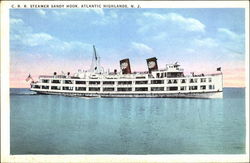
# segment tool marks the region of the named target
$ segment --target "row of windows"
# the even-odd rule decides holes
[[[198,86],[184,86],[178,87],[172,86],[174,87],[166,87],[167,92],[168,91],[175,91],[182,90],[180,91],[191,90],[198,90]],[[213,85],[201,85],[200,87],[199,85],[199,90],[205,90],[209,89],[210,90],[215,89],[215,86]],[[151,87],[150,90],[153,91],[164,91],[164,89],[165,87]],[[137,87],[136,86],[135,91],[148,91],[149,88],[147,87]],[[132,87],[119,88],[118,86],[117,91],[132,91]],[[100,91],[101,89],[100,87],[89,87],[89,91]],[[113,87],[105,87],[107,88],[103,88],[103,91],[115,91],[115,88]],[[75,90],[78,91],[85,91],[87,90],[86,87],[76,87]],[[59,86],[51,86],[51,90],[61,90],[61,87]],[[62,87],[62,90],[67,90],[72,91],[73,89],[73,87]],[[42,90],[43,89],[49,89],[49,86],[42,86]],[[41,88],[39,85],[35,85],[34,88]]]
[[[159,78],[172,77],[179,77],[184,76],[183,72],[167,72],[169,73],[163,72],[165,73],[156,73],[156,77]]]
[[[188,83],[186,82],[193,83],[198,83],[198,79],[194,78],[196,79],[189,79],[187,82],[187,79],[182,79],[181,78],[180,83]],[[132,83],[132,81],[118,81],[118,85],[131,85]],[[151,84],[164,84],[164,80],[151,80]],[[170,79],[172,80],[167,80],[167,84],[176,84],[180,81],[176,79]],[[203,83],[207,82],[212,82],[212,79],[210,78],[200,78],[200,82]],[[103,85],[113,85],[116,83],[113,81],[102,81]],[[89,81],[89,84],[92,85],[98,85],[102,82],[98,81]],[[135,81],[135,84],[148,84],[148,81],[146,80],[144,81]],[[73,81],[71,80],[64,80],[64,84],[73,84]],[[76,81],[76,84],[86,84],[86,81]],[[52,80],[52,83],[60,83],[60,80]],[[49,80],[42,80],[43,83],[49,83]]]

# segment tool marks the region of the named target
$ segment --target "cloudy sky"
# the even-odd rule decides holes
[[[159,68],[164,68],[166,63],[173,63],[177,61],[181,64],[187,75],[191,72],[202,73],[211,73],[216,72],[216,67],[221,67],[224,74],[224,85],[230,87],[245,87],[245,79],[244,75],[245,71],[245,26],[244,9],[233,9],[220,8],[216,9],[71,9],[10,9],[10,49],[11,71],[10,77],[11,83],[11,87],[29,87],[29,84],[24,81],[29,72],[36,81],[39,74],[50,75],[55,71],[60,73],[61,71],[74,73],[79,69],[87,70],[90,66],[93,52],[92,46],[95,45],[103,67],[110,70],[119,69],[119,60],[126,58],[130,59],[132,71],[146,71],[147,68],[145,59],[151,57],[158,57]]]

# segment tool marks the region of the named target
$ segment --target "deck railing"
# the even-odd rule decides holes
[[[40,75],[39,78],[54,78],[67,79],[65,78],[70,79],[81,79],[78,77],[71,76],[57,75],[52,76],[46,75]]]
[[[168,76],[168,78],[178,78],[193,77],[202,77],[213,76],[222,75],[221,71],[220,73],[206,74],[194,74],[190,75],[176,76]],[[53,78],[68,79],[81,79],[78,77],[71,76],[57,75],[52,76],[46,75],[40,75],[39,78]],[[129,79],[135,77],[133,76],[134,77],[128,76],[120,76],[120,78],[118,79],[125,78]],[[143,72],[141,73],[145,74],[147,73]],[[144,77],[146,76],[142,76],[140,77]],[[133,73],[132,75],[134,75]]]

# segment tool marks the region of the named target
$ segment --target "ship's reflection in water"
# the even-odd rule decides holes
[[[27,96],[11,96],[11,153],[14,154],[217,154],[244,153],[245,147],[245,128],[244,89],[238,89],[239,96],[234,97],[226,94],[235,93],[235,89],[229,89],[225,91],[223,99],[187,99],[145,98],[94,98],[92,99],[45,95]]]

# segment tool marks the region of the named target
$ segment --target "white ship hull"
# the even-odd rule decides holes
[[[31,90],[41,94],[51,94],[84,97],[118,97],[131,98],[129,97],[144,98],[148,97],[151,98],[223,98],[223,75],[219,68],[217,73],[209,74],[201,74],[195,75],[193,72],[192,75],[184,75],[184,71],[177,62],[174,64],[167,64],[165,69],[158,70],[157,60],[155,57],[147,59],[148,71],[139,73],[132,73],[129,59],[124,59],[120,61],[120,65],[121,71],[114,70],[114,72],[104,72],[104,69],[100,65],[99,57],[97,55],[94,46],[94,52],[91,69],[88,71],[79,71],[72,76],[68,73],[67,75],[63,74],[58,76],[55,71],[53,76],[39,76],[39,81],[31,83]],[[32,77],[29,75],[28,79]]]
[[[150,79],[152,78],[144,79],[135,79],[137,78],[129,79],[91,79],[74,79],[68,78],[46,77],[41,77],[41,81],[33,84],[31,90],[41,94],[65,95],[66,96],[89,97],[108,97],[106,98],[114,97],[114,98],[118,97],[131,98],[129,97],[144,98],[148,97],[153,98],[223,98],[222,74],[220,72],[219,74],[215,74],[203,76],[190,76],[174,78],[165,78],[157,79],[157,81],[163,82],[155,84],[156,79]],[[169,84],[169,81],[176,81],[176,83]],[[52,83],[57,80],[60,83]],[[72,83],[65,83],[70,80]],[[46,79],[47,83],[41,82],[44,81]],[[187,82],[182,83],[183,79]],[[140,84],[143,82],[148,84]]]
[[[112,98],[223,98],[223,93],[222,91],[206,92],[196,92],[178,93],[145,93],[141,94],[133,93],[109,93],[111,94],[103,93],[81,93],[65,92],[61,92],[43,91],[35,91],[39,94],[54,95],[75,96],[73,97],[93,97]]]

